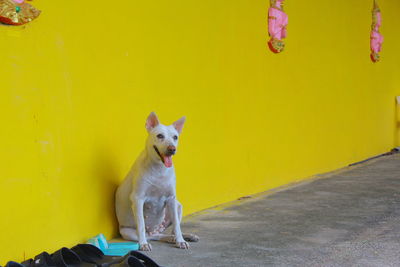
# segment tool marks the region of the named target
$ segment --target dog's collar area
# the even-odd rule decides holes
[[[153,147],[156,152],[160,158],[163,163],[164,163],[164,160],[161,154],[158,149],[154,144]]]

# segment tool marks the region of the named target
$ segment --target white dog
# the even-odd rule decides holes
[[[178,248],[188,249],[189,245],[186,241],[196,242],[199,238],[195,235],[185,235],[181,233],[180,223],[182,216],[182,206],[178,201],[176,197],[176,182],[175,171],[172,162],[172,156],[176,153],[176,149],[178,144],[178,137],[182,130],[185,120],[185,116],[169,126],[161,125],[155,113],[151,113],[148,117],[146,123],[146,128],[149,134],[146,143],[145,149],[138,157],[124,181],[118,188],[116,194],[116,213],[119,223],[120,234],[124,239],[129,240],[138,241],[140,246],[140,250],[151,251],[151,246],[147,240],[158,240],[175,243]],[[163,234],[166,228],[172,224],[173,226],[172,235]]]

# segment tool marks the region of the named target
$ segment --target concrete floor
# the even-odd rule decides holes
[[[188,267],[199,266],[205,267],[234,266],[381,266],[400,266],[400,155],[396,154],[377,159],[364,164],[342,170],[318,179],[302,183],[272,194],[265,194],[241,201],[234,205],[223,208],[209,210],[185,219],[182,226],[184,232],[198,234],[201,239],[199,243],[192,243],[189,251],[181,250],[164,243],[152,242],[153,252],[146,253],[161,265],[175,267],[184,266]]]

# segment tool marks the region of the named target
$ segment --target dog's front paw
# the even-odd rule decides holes
[[[185,241],[181,242],[176,242],[176,247],[182,249],[189,249],[190,245],[189,247],[189,244]]]
[[[147,243],[144,243],[139,245],[139,250],[142,251],[151,251],[152,249],[151,245]]]

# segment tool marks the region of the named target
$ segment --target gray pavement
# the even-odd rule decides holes
[[[381,266],[400,266],[400,155],[396,154],[377,159],[358,166],[350,167],[327,175],[323,175],[318,179],[304,182],[273,193],[263,194],[228,205],[223,208],[211,209],[185,218],[182,226],[183,232],[198,234],[201,239],[199,243],[191,243],[191,249],[187,251],[178,249],[169,244],[152,241],[153,251],[147,254],[163,266],[180,267],[201,266],[205,267],[234,266]]]

